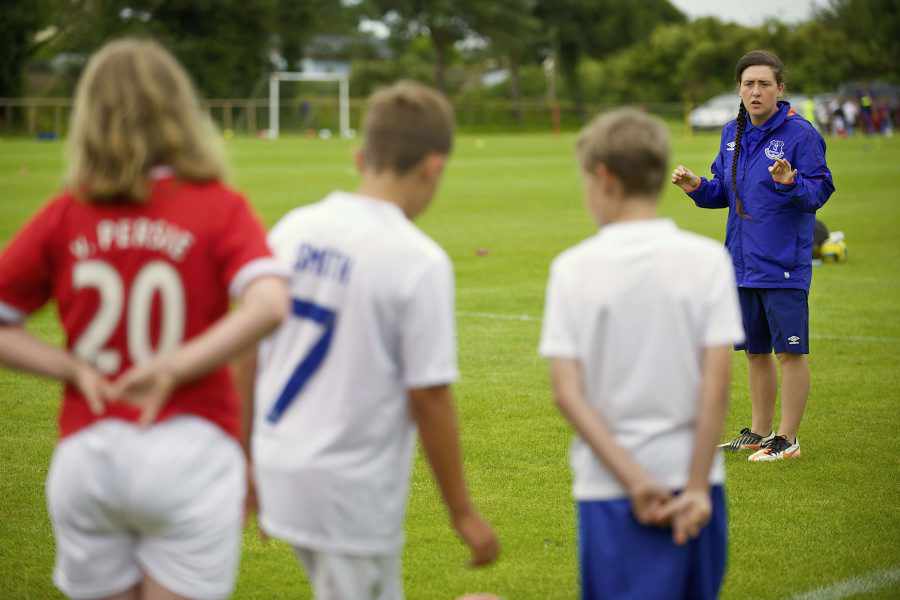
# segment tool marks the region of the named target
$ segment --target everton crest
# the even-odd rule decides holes
[[[765,155],[771,160],[775,160],[780,159],[784,157],[784,141],[780,140],[773,140],[769,142],[769,145],[765,149]]]

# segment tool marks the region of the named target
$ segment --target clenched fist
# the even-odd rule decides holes
[[[673,172],[671,178],[671,182],[681,188],[684,192],[688,193],[696,191],[699,187],[701,183],[701,178],[682,165],[679,165]]]

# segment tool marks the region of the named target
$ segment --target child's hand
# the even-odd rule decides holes
[[[167,401],[171,393],[176,388],[176,379],[173,373],[163,362],[152,361],[143,365],[133,367],[116,380],[112,385],[111,396],[141,409],[139,420],[140,426],[146,426],[153,423],[160,411]]]
[[[708,489],[701,490],[691,489],[686,489],[679,495],[671,499],[660,512],[660,517],[671,521],[673,530],[673,540],[677,545],[681,545],[698,536],[701,530],[709,521],[711,514],[711,503]]]
[[[679,165],[673,172],[671,178],[671,182],[681,188],[684,192],[689,193],[696,191],[699,187],[702,180],[688,169],[682,165]]]
[[[789,161],[785,159],[776,159],[774,163],[770,166],[768,168],[772,178],[776,182],[785,185],[790,185],[794,183],[798,171],[792,167]]]
[[[466,545],[470,548],[472,556],[470,566],[476,567],[491,564],[497,559],[500,551],[499,543],[495,533],[490,526],[476,511],[473,510],[453,519],[453,527]]]
[[[670,500],[671,496],[670,492],[647,476],[643,475],[629,486],[628,491],[632,506],[632,511],[640,524],[647,525],[666,525],[670,519],[663,517],[662,510],[666,502]]]
[[[85,399],[92,413],[96,416],[101,415],[105,410],[106,401],[112,397],[111,390],[111,385],[93,366],[79,360],[75,364],[74,371],[71,377],[71,382],[79,391]]]

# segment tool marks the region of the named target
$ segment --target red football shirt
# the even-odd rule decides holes
[[[66,336],[68,349],[89,362],[111,378],[158,353],[171,350],[203,332],[228,311],[230,298],[238,296],[246,284],[257,276],[282,272],[272,257],[262,227],[243,197],[219,183],[180,182],[165,171],[153,181],[150,197],[145,203],[97,204],[80,201],[66,193],[50,201],[14,238],[0,257],[0,320],[15,323],[54,298]],[[176,390],[157,420],[187,413],[209,419],[237,438],[240,430],[239,402],[228,368],[224,366]],[[67,384],[60,416],[60,435],[69,435],[101,418],[138,419],[138,410],[125,404],[111,403],[102,417],[93,416],[79,390]]]

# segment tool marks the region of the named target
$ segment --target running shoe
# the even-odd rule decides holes
[[[755,451],[760,449],[762,445],[774,437],[774,432],[770,432],[768,436],[763,436],[756,433],[752,432],[750,428],[743,428],[737,437],[730,441],[720,444],[718,447],[728,451],[753,450]]]
[[[762,462],[773,461],[797,458],[801,456],[800,446],[798,438],[791,442],[784,436],[777,435],[763,444],[760,450],[750,456],[748,460],[752,462]]]

